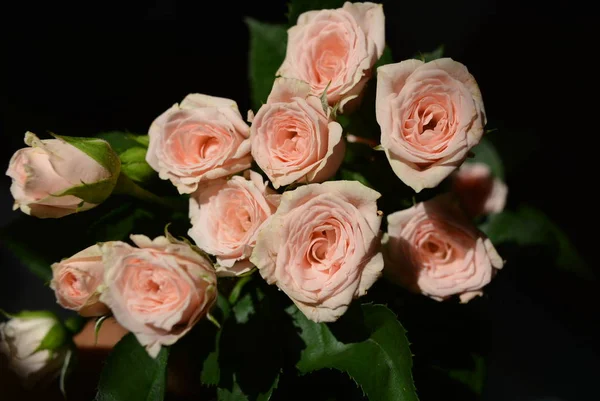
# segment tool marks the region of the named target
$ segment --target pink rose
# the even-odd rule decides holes
[[[189,231],[190,236],[202,250],[217,257],[217,272],[221,275],[239,275],[247,272],[254,267],[248,260],[255,244],[258,230],[267,218],[274,213],[280,196],[270,189],[259,174],[252,171],[247,171],[248,180],[240,176],[235,176],[228,180],[222,179],[212,181],[202,186],[191,196],[189,211],[192,227]]]
[[[254,251],[250,259],[258,268],[264,279],[270,284],[275,284],[284,291],[307,317],[316,322],[333,322],[344,314],[353,298],[363,296],[380,275],[383,267],[383,258],[379,248],[380,239],[379,234],[381,219],[376,202],[381,194],[355,181],[331,181],[321,184],[310,184],[282,194],[280,206],[259,232]]]
[[[144,345],[151,357],[156,357],[162,345],[171,345],[190,330],[197,321],[208,313],[216,299],[216,276],[211,262],[187,245],[171,243],[166,237],[157,237],[153,241],[142,235],[132,235],[131,239],[139,248],[134,247],[122,242],[106,242],[101,245],[105,267],[104,281],[106,286],[101,295],[100,300],[110,307],[118,323],[135,334],[140,344]]]
[[[154,121],[149,130],[150,143],[146,158],[150,166],[159,173],[160,178],[171,180],[180,193],[193,193],[197,188],[199,182],[223,177],[245,170],[251,166],[249,127],[243,120],[234,101],[227,99],[198,94],[189,94],[179,105],[175,104]]]
[[[418,60],[406,60],[399,63],[380,66],[377,71],[376,118],[381,128],[381,144],[396,175],[407,185],[419,192],[424,188],[433,188],[462,164],[471,148],[480,141],[486,120],[482,98],[476,82],[465,66],[448,58],[444,58],[425,63]]]
[[[327,88],[327,100],[330,105],[340,102],[340,112],[346,103],[359,95],[370,76],[372,67],[381,56],[385,46],[385,23],[382,5],[368,2],[362,3],[354,3],[346,2],[341,9],[308,11],[300,15],[296,25],[288,30],[288,42],[285,60],[277,72],[280,76],[299,79],[309,83],[313,95],[320,96]]]
[[[485,163],[464,163],[456,172],[452,178],[452,185],[453,191],[459,198],[463,207],[469,216],[474,217],[486,214],[499,213],[504,209],[507,197],[508,189],[506,185],[500,180],[493,177],[490,169]]]
[[[55,292],[58,303],[64,308],[77,311],[83,316],[100,316],[108,313],[108,308],[103,303],[99,302],[99,286],[103,283],[104,267],[102,260],[102,254],[98,245],[93,245],[78,253],[70,257],[52,265],[53,276],[50,286]]]
[[[112,174],[96,161],[82,151],[60,139],[41,140],[32,133],[28,131],[25,135],[25,143],[31,147],[18,150],[12,157],[6,174],[12,179],[11,192],[15,200],[14,209],[20,208],[24,213],[41,218],[57,218],[94,208],[97,204],[86,202],[74,195],[60,195],[65,192],[84,183],[91,184],[110,178]]]
[[[385,274],[393,281],[416,293],[421,293],[439,301],[446,299],[457,293],[463,303],[482,293],[481,288],[489,283],[496,270],[502,268],[503,262],[489,239],[474,226],[464,214],[455,199],[446,194],[428,201],[420,203],[408,209],[393,213],[388,216],[388,238],[384,250],[386,261]]]
[[[275,188],[295,182],[321,182],[333,176],[343,160],[345,149],[345,144],[342,138],[342,126],[335,121],[331,121],[325,113],[319,98],[310,95],[310,88],[307,83],[293,79],[277,78],[267,101],[253,118],[251,131],[252,145],[252,155],[259,166],[267,175]]]

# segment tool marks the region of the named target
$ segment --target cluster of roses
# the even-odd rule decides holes
[[[209,312],[217,296],[217,275],[239,276],[257,269],[265,280],[283,290],[307,317],[316,322],[331,322],[342,316],[354,298],[364,295],[382,273],[413,291],[441,300],[459,294],[463,303],[479,293],[503,263],[491,243],[470,221],[474,215],[502,210],[507,187],[493,178],[485,165],[461,165],[484,133],[485,116],[482,98],[475,80],[463,65],[448,58],[427,62],[409,60],[377,68],[376,116],[381,129],[381,145],[396,175],[416,191],[435,187],[452,173],[455,191],[389,215],[386,235],[380,232],[382,216],[377,207],[378,192],[356,181],[331,181],[342,162],[346,146],[341,125],[335,120],[338,113],[350,113],[361,101],[360,95],[385,47],[383,8],[374,3],[345,3],[342,9],[305,12],[288,32],[287,53],[266,103],[245,122],[233,100],[192,93],[158,117],[151,125],[146,160],[162,179],[169,179],[182,194],[190,194],[189,213],[192,225],[189,234],[196,246],[162,236],[153,240],[141,235],[130,236],[136,247],[117,241],[100,243],[54,265],[52,285],[60,304],[88,316],[107,314],[109,307],[118,322],[133,333],[154,357],[163,345],[172,344]],[[43,217],[57,217],[95,206],[63,190],[79,183],[107,179],[105,170],[82,152],[59,139],[41,141],[14,154],[8,173],[13,179],[12,194],[23,211]],[[270,180],[274,191],[258,172],[250,170],[253,160]]]

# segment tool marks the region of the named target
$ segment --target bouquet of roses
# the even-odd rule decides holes
[[[442,56],[442,48],[397,62],[386,45],[384,8],[380,4],[325,1],[315,10],[311,2],[292,0],[288,27],[247,20],[251,36],[250,69],[253,109],[242,114],[235,101],[210,94],[191,93],[152,121],[147,135],[108,131],[92,137],[70,137],[53,134],[50,140],[26,132],[25,147],[14,154],[8,168],[16,208],[33,217],[4,238],[35,273],[47,279],[60,305],[94,320],[96,336],[102,336],[102,323],[111,316],[128,332],[111,351],[98,384],[96,400],[162,400],[168,392],[167,371],[193,379],[196,393],[227,400],[304,399],[322,391],[316,385],[341,379],[340,387],[327,390],[345,399],[418,400],[413,378],[413,351],[418,364],[465,384],[474,394],[481,390],[481,355],[467,350],[461,358],[473,358],[466,375],[436,365],[427,353],[409,349],[409,342],[419,344],[419,316],[455,311],[478,301],[505,261],[495,248],[505,242],[524,243],[523,228],[535,225],[559,240],[565,256],[571,244],[538,212],[526,208],[503,212],[507,196],[502,163],[487,135],[484,102],[475,78],[461,62]],[[0,349],[16,372],[29,381],[60,375],[62,389],[68,393],[68,374],[77,368],[72,338],[83,322],[74,318],[63,322],[47,311],[7,312],[10,320],[0,324]],[[47,246],[36,238],[53,232],[61,246]],[[416,375],[418,389],[432,385]],[[408,338],[401,321],[409,326]]]

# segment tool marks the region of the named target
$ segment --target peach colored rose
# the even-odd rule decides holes
[[[157,237],[153,241],[142,235],[132,235],[131,239],[139,248],[134,247],[122,242],[106,242],[101,245],[105,267],[105,287],[99,299],[110,307],[116,320],[125,328],[135,334],[138,340],[147,350],[150,356],[156,357],[162,345],[171,345],[190,330],[197,321],[208,313],[216,299],[216,276],[211,262],[192,249],[189,245],[172,243],[166,237]]]
[[[269,188],[258,173],[251,171],[247,171],[247,179],[240,176],[235,176],[228,180],[223,179],[215,180],[200,186],[198,191],[190,197],[190,206],[189,211],[192,227],[189,231],[189,235],[203,251],[216,256],[218,265],[217,270],[218,275],[239,275],[250,271],[254,266],[248,261],[255,243],[258,230],[265,220],[274,213],[280,196]]]
[[[58,303],[65,308],[77,311],[83,316],[100,316],[108,313],[108,309],[103,303],[99,302],[99,286],[103,283],[104,267],[102,260],[102,254],[98,245],[93,245],[78,253],[70,257],[52,265],[53,276],[50,286],[55,292]]]
[[[321,182],[333,176],[343,160],[345,149],[345,143],[342,138],[342,126],[335,121],[331,121],[325,113],[319,98],[309,95],[310,89],[307,83],[295,79],[277,78],[266,104],[262,106],[252,121],[251,135],[252,143],[252,155],[259,166],[267,175],[275,188],[295,182]]]
[[[197,188],[199,182],[223,177],[245,170],[251,166],[249,127],[243,120],[235,102],[228,99],[198,94],[189,94],[179,105],[175,104],[154,121],[149,130],[150,143],[146,158],[150,166],[159,173],[160,178],[171,180],[180,193],[193,193]]]
[[[300,15],[296,25],[288,30],[288,41],[285,60],[277,72],[278,76],[300,79],[310,84],[312,94],[319,96],[327,89],[327,99],[330,106],[340,102],[339,111],[343,111],[344,104],[358,96],[371,75],[371,68],[381,56],[385,46],[385,21],[382,5],[368,2],[362,3],[354,3],[346,2],[341,9],[308,11]]]
[[[384,272],[391,280],[414,292],[423,294],[439,301],[446,299],[453,295],[459,295],[463,303],[482,293],[481,289],[490,282],[497,269],[502,268],[503,262],[490,240],[473,225],[461,210],[457,201],[447,193],[426,202],[419,203],[411,208],[393,213],[388,216],[388,237],[384,249],[386,264]]]
[[[456,171],[452,178],[452,185],[453,191],[459,198],[463,207],[469,216],[474,217],[481,215],[501,212],[505,206],[508,190],[507,186],[499,179],[493,177],[490,169],[485,163],[465,163]]]
[[[482,98],[476,82],[465,66],[447,57],[426,63],[418,60],[406,60],[399,63],[381,66],[377,70],[376,116],[381,129],[381,144],[396,175],[406,184],[418,192],[425,188],[433,188],[462,164],[471,148],[480,141],[486,120]]]
[[[79,211],[83,211],[93,208],[96,204],[84,202],[79,197],[71,195],[60,195],[64,192],[83,183],[90,184],[107,179],[111,176],[109,171],[85,153],[60,139],[41,140],[32,133],[28,131],[25,135],[25,143],[31,147],[18,150],[12,157],[6,174],[12,179],[11,192],[15,200],[14,209],[20,208],[24,213],[41,218],[59,218]]]
[[[275,284],[284,291],[307,317],[316,322],[333,322],[344,314],[353,298],[363,296],[380,275],[383,267],[383,258],[379,248],[380,239],[379,234],[381,219],[376,202],[381,194],[355,181],[331,181],[320,184],[311,184],[283,193],[280,206],[259,232],[255,248],[250,259],[258,268],[264,279],[270,284]]]

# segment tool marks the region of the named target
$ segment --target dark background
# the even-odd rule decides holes
[[[30,130],[42,136],[48,131],[81,137],[105,130],[119,129],[145,134],[153,119],[188,93],[197,92],[235,99],[243,112],[250,107],[247,76],[248,33],[242,17],[250,16],[263,21],[285,22],[286,1],[249,2],[157,1],[42,3],[20,2],[2,6],[2,96],[1,169],[5,169],[13,152],[23,146],[23,132]],[[595,184],[598,135],[597,92],[593,87],[598,79],[598,65],[593,61],[595,21],[584,3],[504,2],[469,0],[441,1],[384,1],[387,40],[396,62],[444,44],[446,55],[467,65],[481,87],[489,120],[488,128],[496,128],[503,158],[519,171],[508,175],[509,200],[526,202],[546,212],[566,231],[595,271],[596,231],[594,224],[597,199],[590,190]],[[591,400],[598,376],[598,312],[593,307],[596,290],[593,285],[569,281],[538,266],[535,276],[513,268],[499,276],[491,291],[490,318],[492,330],[485,400]],[[5,309],[54,307],[53,295],[14,259],[5,248],[1,248],[0,305]],[[10,180],[0,176],[0,227],[12,220],[20,212],[11,212]]]

